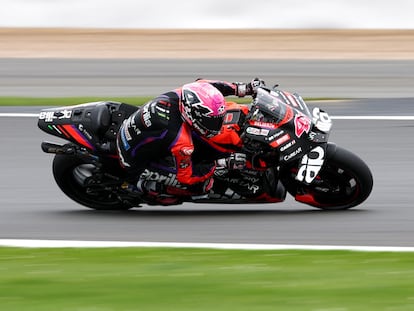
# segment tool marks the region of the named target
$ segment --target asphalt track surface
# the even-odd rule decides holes
[[[102,60],[80,59],[0,59],[0,96],[43,96],[50,97],[87,95],[102,96],[118,96],[155,95],[201,77],[204,78],[246,82],[257,76],[272,84],[279,83],[284,89],[300,93],[304,97],[379,98],[414,97],[414,60],[397,61],[375,60],[370,61],[354,60],[345,61],[337,60],[297,60],[293,61],[279,60],[235,60],[231,61],[215,60],[132,60],[110,59]]]
[[[0,238],[99,240],[128,241],[197,242],[345,245],[399,246],[414,246],[414,216],[411,192],[414,186],[413,167],[413,150],[414,120],[335,120],[331,140],[359,155],[371,167],[374,177],[374,189],[368,201],[349,211],[327,212],[300,204],[289,198],[285,203],[270,205],[223,205],[189,204],[173,207],[145,207],[124,213],[95,211],[83,207],[65,197],[55,185],[51,172],[52,156],[40,152],[41,140],[56,140],[37,129],[35,117],[0,117],[1,142],[0,181]],[[367,84],[368,92],[363,94],[358,90],[354,93],[348,91],[349,97],[365,97],[369,99],[311,103],[326,109],[332,116],[370,116],[375,115],[414,116],[414,91],[407,82],[401,86],[403,96],[387,96],[398,92],[392,87],[398,87],[400,79],[396,74],[395,66],[376,67],[364,65],[381,72],[390,85],[386,93],[382,88],[383,80],[377,83],[377,97],[373,98],[371,91],[376,89],[368,78],[359,82]],[[19,70],[17,65],[14,72],[15,79],[8,82],[10,86],[30,94],[30,84],[34,95],[39,95],[39,90],[46,90],[42,74],[23,65]],[[51,96],[64,96],[59,91],[59,80],[72,89],[73,95],[80,95],[75,91],[81,83],[75,81],[89,82],[90,90],[98,90],[101,86],[96,73],[86,77],[80,75],[70,83],[65,79],[65,72],[55,72],[55,87],[51,87]],[[0,112],[34,112],[39,108],[16,108],[3,107]],[[404,68],[413,65],[409,63],[401,67],[401,77],[410,75]],[[348,79],[338,77],[350,86],[354,80],[351,74]],[[242,82],[250,75],[245,69],[241,69]],[[136,77],[137,84],[149,83],[144,77]],[[223,66],[209,69],[220,75]],[[160,72],[159,79],[174,79]],[[314,92],[322,93],[325,87],[315,87]],[[81,72],[83,67],[72,66],[73,71]],[[365,77],[376,77],[372,71],[367,71]],[[23,75],[28,80],[23,84],[18,82]],[[2,85],[0,95],[10,89]],[[32,68],[40,68],[44,63],[40,62]],[[306,81],[306,73],[302,73],[302,81]],[[301,71],[292,64],[300,77]],[[332,78],[339,74],[331,71]],[[191,78],[183,74],[182,80]],[[68,62],[61,59],[61,66]]]

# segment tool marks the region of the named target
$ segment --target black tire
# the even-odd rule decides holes
[[[312,184],[306,185],[295,180],[297,168],[291,168],[288,172],[284,172],[283,183],[290,194],[295,197],[297,201],[325,210],[342,210],[354,207],[365,201],[369,196],[373,187],[373,179],[372,174],[368,166],[356,155],[349,151],[334,144],[329,144],[327,150],[327,155],[324,165]]]
[[[75,176],[76,175],[82,174],[82,170],[86,174],[92,168],[93,164],[88,163],[84,160],[75,156],[67,155],[55,155],[53,162],[53,175],[56,182],[59,187],[69,198],[78,203],[89,208],[97,210],[126,210],[132,208],[132,206],[122,203],[111,191],[89,192]]]

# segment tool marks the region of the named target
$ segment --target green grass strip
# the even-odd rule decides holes
[[[60,97],[53,98],[47,97],[42,98],[38,97],[0,97],[0,106],[66,106],[98,101],[113,101],[126,103],[134,105],[141,105],[155,97],[148,96],[142,96],[138,97]],[[232,97],[228,97],[227,100],[236,101],[234,102],[246,104],[251,102],[251,97],[242,98]],[[311,99],[305,99],[308,100],[330,100],[327,98],[313,98]]]
[[[113,101],[122,102],[135,105],[141,105],[154,97],[73,97],[51,98],[47,97],[43,98],[31,97],[0,97],[0,106],[66,106],[80,104],[89,102],[104,101]]]
[[[126,103],[134,105],[141,105],[147,102],[153,98],[148,96],[143,96],[141,97],[72,97],[52,98],[44,97],[46,98],[18,97],[0,97],[0,106],[67,106],[74,105],[91,102],[102,101],[113,101]],[[232,98],[231,100],[235,101],[239,103],[250,103],[252,99],[248,98]]]
[[[385,253],[333,251],[263,251],[151,248],[57,249],[25,249],[0,247],[0,309],[10,311],[83,310],[87,311],[138,310],[161,310],[178,311],[192,310],[273,310],[322,310],[326,311],[379,310],[414,310],[414,253]]]

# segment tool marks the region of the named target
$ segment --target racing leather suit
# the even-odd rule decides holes
[[[199,136],[191,128],[182,118],[179,109],[179,105],[181,98],[181,87],[160,95],[143,106],[126,120],[121,127],[117,139],[117,146],[121,164],[126,168],[134,170],[138,174],[153,174],[152,179],[158,179],[168,186],[184,186],[196,193],[203,193],[208,191],[208,185],[215,170],[215,160],[225,155],[225,148],[218,148],[219,142]],[[208,82],[218,89],[225,96],[233,95],[244,96],[242,84],[208,80],[197,80],[201,82]],[[148,168],[153,172],[147,172]]]

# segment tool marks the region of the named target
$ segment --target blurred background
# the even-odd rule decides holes
[[[142,1],[128,0],[74,0],[70,1],[60,0],[0,0],[0,27],[69,27],[92,28],[127,28],[224,29],[268,28],[289,29],[313,28],[338,29],[412,29],[414,25],[412,14],[414,3],[409,0],[378,0],[374,2],[355,0],[292,0],[286,1],[276,0],[272,1],[262,0],[251,1],[247,0],[216,0],[202,1],[197,3],[186,0],[177,0],[173,1],[163,0]]]
[[[305,97],[321,98],[414,97],[413,85],[414,71],[414,21],[411,17],[414,2],[404,0],[371,2],[351,0],[303,0],[277,1],[214,0],[194,3],[189,1],[77,0],[0,0],[0,96],[26,96],[45,97],[80,96],[153,96],[199,77],[246,82],[258,75],[270,84],[280,83],[283,88],[301,93]]]

